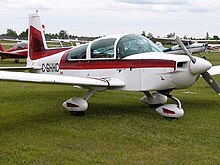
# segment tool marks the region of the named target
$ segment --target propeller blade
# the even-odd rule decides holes
[[[201,74],[204,79],[215,92],[219,95],[220,95],[220,88],[219,86],[209,73],[207,71],[203,73],[201,73]],[[196,63],[196,59],[194,58],[186,47],[177,35],[176,37],[176,41],[180,46],[183,50],[189,57],[192,61],[194,65]],[[197,65],[196,69],[198,67]],[[207,46],[209,45],[204,45]]]
[[[196,60],[191,54],[184,44],[183,43],[177,35],[175,41],[176,39],[176,41],[183,50],[189,57],[192,61],[194,64],[196,61]]]
[[[205,72],[201,74],[202,76],[212,89],[219,95],[220,95],[220,88],[218,84],[216,82],[208,72]]]

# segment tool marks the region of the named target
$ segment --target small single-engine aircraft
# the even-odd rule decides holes
[[[63,44],[61,43],[71,43],[72,47],[74,47],[73,43],[75,43],[76,46],[80,46],[78,45],[88,43],[91,41],[80,40],[77,38],[73,39],[75,40],[68,38],[70,39],[62,39],[56,38],[58,39],[52,39],[50,40],[58,43],[63,47]],[[47,42],[49,42],[48,40]]]
[[[209,52],[220,52],[220,44],[209,44],[207,50]]]
[[[190,53],[191,52],[192,54],[197,53],[204,52],[206,49],[207,51],[208,45],[207,43],[188,42],[183,42],[186,47]],[[177,45],[170,47],[172,48],[166,48],[160,43],[162,42],[156,42],[156,44],[164,53],[173,54],[185,54],[185,53],[181,47],[179,46],[181,45]]]
[[[28,69],[33,73],[16,72],[0,71],[0,80],[35,82],[40,83],[49,83],[73,85],[75,87],[89,89],[83,98],[73,97],[64,102],[63,106],[74,115],[83,115],[88,107],[88,99],[96,92],[101,92],[107,90],[134,91],[142,92],[145,94],[141,99],[142,102],[151,105],[162,105],[155,110],[163,116],[173,118],[179,118],[183,116],[184,112],[181,103],[179,99],[171,95],[171,91],[190,87],[196,82],[201,75],[216,92],[220,95],[220,89],[218,85],[207,71],[212,67],[210,62],[201,58],[192,56],[178,37],[177,41],[179,44],[188,55],[173,55],[164,53],[152,42],[148,39],[140,35],[130,34],[113,35],[100,38],[93,41],[88,44],[81,45],[77,47],[69,49],[62,48],[56,49],[48,49],[46,46],[45,37],[42,31],[39,15],[37,13],[29,15],[29,46],[27,64],[26,68],[0,68],[1,70],[24,69]],[[174,100],[177,104],[165,104],[168,98]],[[220,74],[220,71],[212,68],[215,74]]]
[[[15,58],[14,64],[15,63],[19,63],[19,59],[22,58],[27,58],[28,50],[28,43],[24,42],[19,42],[18,44],[7,50],[4,50],[1,44],[0,45],[0,53],[1,61],[3,61],[5,59],[11,58]]]
[[[0,44],[0,56],[2,62],[4,59],[15,58],[14,64],[15,62],[15,64],[19,63],[19,59],[23,58],[26,59],[28,55],[28,40],[11,39],[4,39],[4,41],[15,41],[18,43],[16,44],[17,45],[11,44],[14,45],[14,46],[7,50],[4,50],[1,43]],[[64,48],[69,48],[69,49],[72,47],[66,47]],[[51,43],[51,41],[46,41],[47,42]],[[64,47],[62,44],[61,42],[61,46]],[[52,45],[50,46],[54,46],[56,45]],[[52,41],[52,43],[53,42],[55,41]]]

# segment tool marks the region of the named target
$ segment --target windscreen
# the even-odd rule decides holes
[[[155,44],[150,40],[145,37],[141,36],[142,35],[128,34],[130,35],[126,35],[120,39],[117,45],[117,55],[121,58],[136,54],[144,53],[149,52],[162,52],[161,49],[158,48],[156,44]]]

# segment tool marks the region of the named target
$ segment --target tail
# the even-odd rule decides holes
[[[34,62],[32,61],[36,60],[49,56],[51,56],[55,54],[63,51],[67,49],[66,48],[48,49],[47,44],[46,46],[46,41],[42,25],[40,19],[40,17],[37,12],[33,14],[30,14],[29,17],[29,23],[28,46],[28,51],[27,66],[32,66]]]
[[[4,51],[4,50],[1,43],[0,44],[0,51]]]
[[[28,55],[27,62],[32,62],[30,61],[35,60],[44,57],[44,53],[47,48],[45,37],[43,33],[43,30],[41,25],[40,18],[37,12],[33,14],[30,14],[29,17],[29,24],[28,45]]]

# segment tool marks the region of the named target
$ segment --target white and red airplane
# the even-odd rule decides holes
[[[206,43],[190,42],[186,43],[184,43],[184,44],[189,51],[190,52],[193,54],[196,53],[204,52],[206,49],[207,51],[207,49],[209,45]],[[175,45],[170,48],[166,48],[160,43],[162,42],[156,42],[156,44],[164,53],[173,54],[185,54],[185,53],[182,48],[178,45]]]
[[[22,58],[27,58],[28,50],[28,43],[26,42],[19,42],[18,44],[7,50],[4,50],[0,42],[0,57],[2,62],[5,59],[11,58],[15,58],[14,64],[15,63],[19,63],[19,59]]]
[[[67,100],[62,105],[74,115],[83,115],[88,107],[88,100],[95,92],[99,92],[107,90],[136,91],[145,93],[141,101],[150,105],[164,104],[155,110],[164,117],[178,118],[183,116],[184,112],[180,100],[170,94],[172,90],[187,88],[193,85],[197,81],[200,74],[219,95],[220,88],[207,71],[212,67],[211,63],[204,59],[192,56],[177,37],[177,40],[183,49],[189,55],[172,55],[163,53],[155,44],[143,36],[132,34],[113,35],[97,39],[88,44],[81,45],[77,47],[66,50],[65,48],[53,49],[48,49],[46,45],[45,38],[40,21],[39,15],[36,13],[30,15],[29,22],[29,40],[27,64],[26,68],[0,68],[1,70],[24,69],[29,69],[32,73],[0,71],[0,79],[4,80],[62,84],[74,85],[76,87],[89,89],[83,98],[74,97]],[[174,100],[178,104],[165,104],[168,98]],[[215,74],[220,74],[219,68],[213,68]]]
[[[220,52],[220,44],[208,44],[208,46],[207,51],[210,52]]]

